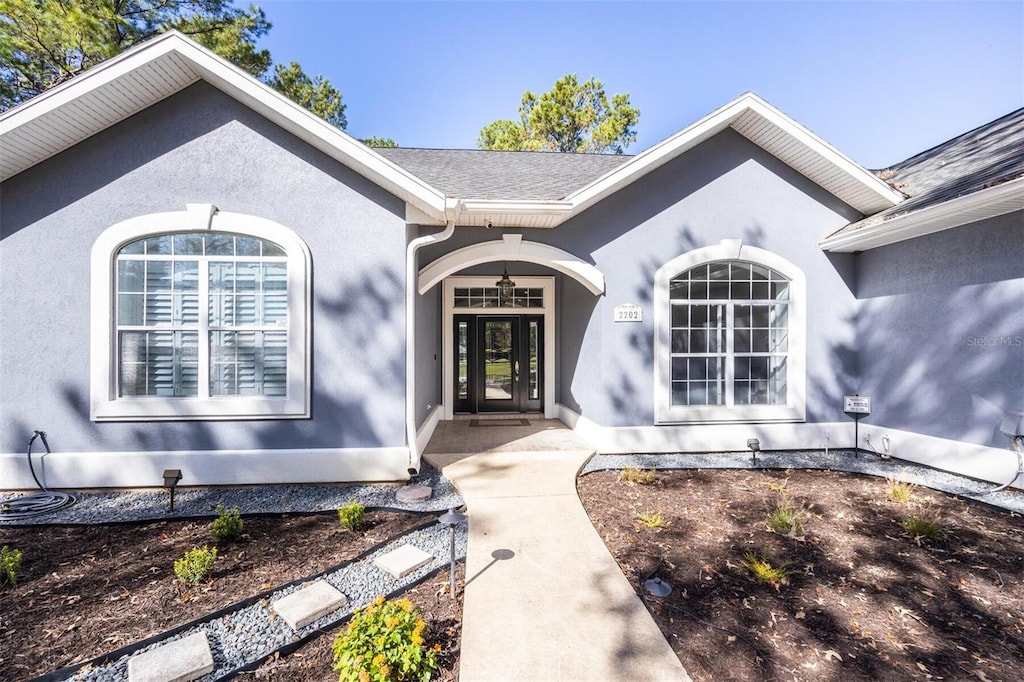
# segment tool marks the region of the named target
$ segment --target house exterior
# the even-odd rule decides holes
[[[757,96],[747,93],[635,157],[366,147],[179,34],[169,33],[112,60],[0,116],[0,489],[32,488],[24,450],[34,430],[46,431],[53,452],[41,459],[47,487],[158,486],[163,468],[181,468],[189,485],[406,479],[438,422],[471,412],[528,413],[565,421],[602,452],[741,451],[753,437],[767,450],[853,447],[853,422],[844,412],[844,396],[869,396],[873,409],[861,422],[862,448],[1002,483],[1017,469],[1007,438],[1024,426],[1024,109],[879,173],[867,171]]]

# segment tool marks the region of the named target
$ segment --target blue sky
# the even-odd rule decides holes
[[[546,92],[566,72],[603,80],[608,94],[626,92],[639,111],[638,142],[626,151],[640,152],[748,90],[758,94],[861,164],[875,169],[889,165],[1024,105],[1024,0],[988,2],[776,2],[497,2],[345,2],[338,0],[256,0],[274,26],[261,42],[277,62],[299,61],[310,75],[323,74],[344,94],[349,134],[392,138],[405,147],[473,148],[480,128],[495,119],[514,118],[523,91]]]

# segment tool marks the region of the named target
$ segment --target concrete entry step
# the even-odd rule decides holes
[[[344,607],[347,603],[346,596],[324,580],[317,580],[301,589],[273,602],[272,607],[275,613],[279,616],[294,630],[298,630],[328,614]]]
[[[210,647],[205,632],[197,633],[161,646],[130,658],[128,662],[128,682],[188,682],[199,678],[213,671],[214,664]]]
[[[433,560],[433,556],[419,548],[412,545],[404,545],[392,551],[377,557],[372,561],[374,565],[390,574],[396,579],[401,578]]]

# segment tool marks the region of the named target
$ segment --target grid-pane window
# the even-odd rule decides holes
[[[285,250],[270,241],[227,233],[205,232],[150,236],[122,246],[117,253],[116,324],[118,351],[118,397],[154,396],[168,397],[287,396],[288,266]]]
[[[498,287],[455,287],[454,292],[454,305],[458,308],[544,308],[543,288],[514,287],[511,299],[506,301],[501,301]]]
[[[740,261],[720,261],[697,265],[670,280],[671,328],[671,406],[785,405],[787,401],[787,369],[789,334],[790,281],[779,273],[762,265]]]

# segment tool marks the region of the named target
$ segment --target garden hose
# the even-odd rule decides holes
[[[1012,445],[1017,457],[1017,469],[1012,478],[1007,482],[997,487],[978,493],[978,495],[986,495],[1002,491],[1006,489],[1015,482],[1020,475],[1024,473],[1024,444],[1024,435],[1014,435],[1011,439]]]
[[[74,497],[66,493],[50,491],[42,484],[36,474],[32,460],[32,450],[34,442],[38,437],[42,442],[47,454],[51,453],[46,437],[46,432],[36,430],[28,442],[27,455],[30,472],[41,492],[27,495],[0,502],[0,520],[17,520],[54,511],[70,505],[76,501]]]

